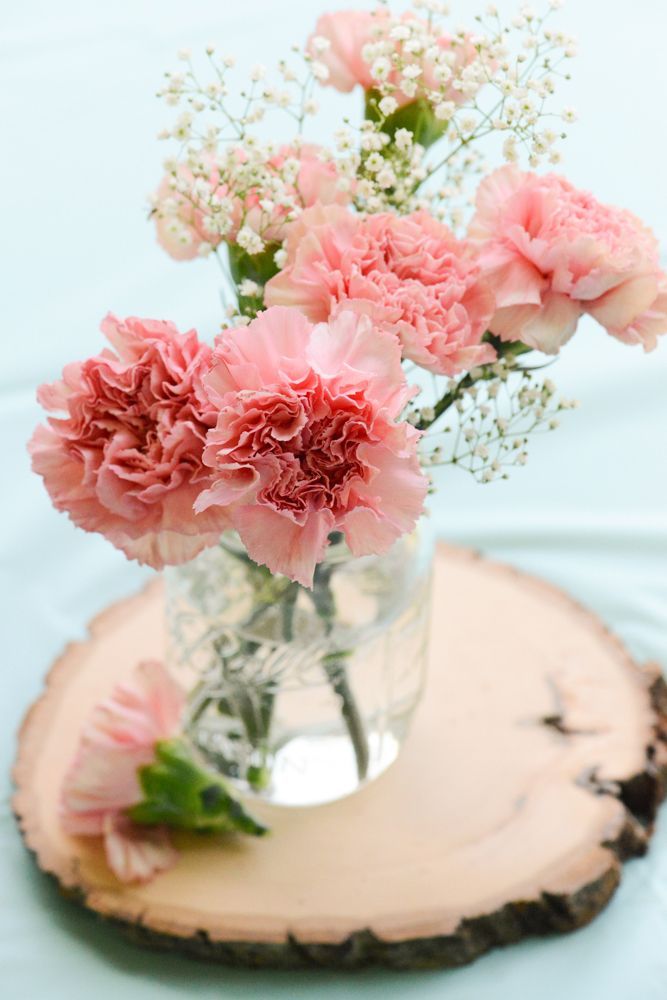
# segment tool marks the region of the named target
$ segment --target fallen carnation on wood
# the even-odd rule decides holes
[[[107,700],[96,706],[81,735],[77,753],[66,775],[61,792],[61,822],[68,834],[102,837],[108,865],[121,882],[146,881],[175,864],[178,856],[171,842],[169,828],[227,833],[237,831],[257,836],[267,831],[247,814],[219,776],[203,768],[182,736],[181,724],[187,696],[159,661],[146,661],[139,664],[128,681],[118,684]]]

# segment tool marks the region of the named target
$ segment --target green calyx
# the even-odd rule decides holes
[[[412,133],[414,141],[427,149],[443,136],[447,128],[447,122],[436,119],[432,107],[426,99],[421,97],[399,108],[384,120],[379,109],[379,103],[382,95],[375,90],[370,90],[366,92],[365,105],[365,118],[371,121],[383,122],[382,127],[383,132],[393,137],[399,129],[406,129]]]
[[[253,317],[264,307],[263,296],[263,289],[265,285],[279,270],[274,259],[274,254],[280,249],[281,243],[271,243],[259,254],[250,255],[239,246],[235,244],[228,245],[229,260],[231,274],[237,287],[245,280],[253,281],[260,287],[260,294],[256,296],[244,296],[238,293],[239,312],[245,316]]]
[[[163,825],[176,829],[203,832],[239,832],[253,836],[263,836],[269,830],[247,813],[241,802],[232,795],[226,782],[217,774],[207,769],[200,764],[184,739],[176,738],[156,743],[154,762],[139,769],[139,781],[144,794],[144,800],[127,811],[131,820],[142,825]]]

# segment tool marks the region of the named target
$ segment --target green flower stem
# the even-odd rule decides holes
[[[368,742],[363,722],[353,693],[348,681],[345,659],[348,654],[340,651],[323,656],[322,665],[333,690],[340,700],[342,714],[352,743],[356,761],[359,780],[363,781],[367,776],[369,760]],[[335,613],[335,603],[330,581],[333,566],[319,564],[315,570],[312,597],[317,612],[324,623],[326,634],[330,634],[333,628]]]
[[[260,711],[261,741],[258,743],[262,753],[262,764],[254,765],[247,769],[246,778],[251,787],[261,791],[270,783],[271,775],[265,759],[270,755],[270,735],[276,696],[273,687],[267,687],[261,692]],[[290,583],[280,598],[280,607],[283,639],[287,644],[293,640],[295,608],[299,592],[299,585],[295,583]]]
[[[299,593],[299,585],[295,583],[291,583],[284,595],[281,602],[281,609],[282,631],[284,642],[292,642],[294,631],[294,620],[295,608]]]

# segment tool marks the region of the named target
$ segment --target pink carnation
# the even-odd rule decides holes
[[[312,57],[326,66],[329,72],[328,78],[323,82],[341,92],[349,93],[359,84],[365,91],[375,86],[370,70],[370,63],[364,60],[362,53],[365,46],[375,39],[373,32],[386,18],[386,13],[348,10],[322,14],[317,21],[315,30],[308,40],[307,49]],[[314,44],[315,38],[322,38],[329,42],[329,48],[319,53]]]
[[[386,41],[392,27],[403,24],[413,25],[420,34],[431,35],[432,31],[425,21],[408,12],[399,17],[391,16],[387,10],[382,8],[372,11],[348,10],[322,14],[318,19],[315,30],[308,40],[307,49],[312,58],[326,67],[329,74],[323,83],[347,94],[360,85],[366,92],[379,86],[371,74],[372,62],[364,58],[364,47],[378,41]],[[405,49],[402,41],[392,41],[394,51],[404,64],[416,64],[421,70],[418,97],[426,91],[437,91],[441,93],[440,99],[460,103],[471,95],[449,86],[442,91],[435,73],[435,63],[429,59],[411,54]],[[433,43],[452,55],[448,66],[454,79],[477,55],[475,47],[469,37],[457,38],[443,34],[433,37]],[[397,70],[392,70],[385,81],[394,88],[391,93],[401,107],[409,103],[416,97],[407,95],[400,88],[401,77]],[[324,51],[318,51],[315,39],[325,39],[330,46]]]
[[[224,242],[234,243],[240,227],[248,226],[268,242],[282,242],[289,227],[288,217],[293,208],[297,210],[317,204],[348,204],[351,196],[339,186],[340,178],[335,161],[323,158],[321,148],[312,144],[303,144],[297,149],[291,146],[284,146],[258,170],[267,182],[247,188],[248,177],[244,169],[247,159],[246,153],[238,147],[227,160],[216,163],[211,157],[209,168],[196,176],[184,163],[179,165],[176,174],[176,183],[183,186],[182,190],[175,185],[171,174],[164,177],[155,195],[153,212],[158,242],[171,257],[177,260],[191,260]],[[295,180],[283,186],[290,205],[282,205],[268,188],[270,180],[280,182],[286,163],[292,159],[298,162]],[[265,207],[268,200],[273,207]]]
[[[289,159],[299,160],[299,169],[293,187],[288,186],[288,192],[294,199],[297,209],[307,208],[317,204],[325,205],[336,204],[347,205],[352,195],[339,187],[340,177],[335,161],[321,158],[321,147],[311,144],[304,144],[297,150],[289,146],[282,147],[268,163],[279,173]],[[266,242],[282,242],[288,233],[290,224],[287,219],[290,209],[279,205],[268,211],[259,204],[265,198],[271,199],[271,193],[255,188],[244,199],[241,215],[243,223],[261,235]]]
[[[564,179],[552,174],[541,177],[509,165],[496,171],[479,186],[476,212],[468,234],[479,245],[480,261],[496,293],[498,309],[491,323],[491,330],[506,340],[519,340],[548,353],[555,353],[572,336],[582,313],[590,313],[616,338],[630,344],[641,343],[647,351],[655,347],[657,336],[667,331],[667,277],[660,271],[657,241],[651,232],[630,212],[601,204],[590,194],[576,189]]]
[[[103,837],[108,864],[121,881],[145,881],[174,864],[176,855],[166,830],[135,825],[127,818],[126,811],[143,800],[137,770],[153,762],[155,744],[177,734],[185,702],[184,693],[159,662],[145,661],[137,667],[130,681],[117,686],[107,701],[97,706],[83,731],[76,755],[65,777],[61,794],[61,821],[68,834]]]
[[[60,415],[37,427],[29,446],[34,470],[42,476],[55,507],[68,513],[75,524],[89,531],[99,531],[128,556],[157,568],[186,561],[217,540],[225,525],[219,511],[195,517],[193,510],[194,499],[209,480],[201,461],[206,431],[216,422],[201,383],[211,361],[211,348],[199,342],[194,330],[181,335],[171,323],[133,318],[122,321],[109,314],[101,328],[118,353],[107,350],[88,360],[66,366],[62,381],[40,387],[37,398],[46,410]]]
[[[217,424],[208,434],[204,460],[213,469],[213,483],[196,502],[196,509],[223,508],[255,561],[310,587],[316,563],[322,559],[332,530],[342,530],[354,556],[384,552],[402,534],[412,529],[422,510],[428,482],[420,471],[416,448],[419,432],[397,419],[410,395],[401,367],[399,346],[395,339],[375,332],[368,318],[344,311],[331,323],[314,326],[298,311],[274,307],[259,315],[249,326],[221,334],[215,350],[215,365],[205,382],[219,413]]]
[[[195,186],[195,179],[190,169],[184,164],[179,164],[176,174],[176,182],[185,185],[183,192],[174,186],[174,178],[167,174],[162,180],[154,197],[154,216],[158,243],[174,260],[195,260],[207,247],[216,248],[226,237],[211,224],[211,199],[228,199],[228,187],[221,183],[219,169],[212,163],[208,177],[197,178],[198,183],[203,183],[204,191]],[[238,226],[239,206],[233,206],[229,232],[233,233]]]
[[[264,292],[266,305],[296,306],[313,322],[323,321],[343,308],[369,313],[378,326],[401,340],[404,356],[430,371],[450,376],[496,358],[492,347],[481,342],[496,303],[467,244],[457,241],[449,229],[422,211],[402,218],[388,213],[360,217],[336,206],[309,209],[292,227],[287,242],[287,262],[284,270],[269,281]]]

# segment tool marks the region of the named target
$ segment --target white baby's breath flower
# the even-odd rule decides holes
[[[408,150],[412,146],[413,138],[412,132],[404,128],[399,128],[394,135],[394,141],[397,148],[402,151]]]
[[[422,53],[424,48],[424,43],[422,39],[418,37],[413,37],[404,44],[404,51],[409,54],[414,55],[418,55]]]
[[[383,168],[385,162],[382,156],[377,152],[373,152],[366,158],[365,165],[368,172],[376,173]]]
[[[502,150],[505,161],[512,163],[518,160],[517,140],[512,134],[504,141]]]
[[[450,101],[442,101],[435,106],[434,112],[437,119],[443,121],[449,121],[454,116],[456,109],[455,103]]]
[[[239,292],[242,297],[257,297],[260,293],[260,286],[255,282],[249,279],[245,279],[239,284],[238,288]]]
[[[396,182],[396,176],[393,170],[388,166],[387,166],[377,173],[377,182],[380,188],[385,189],[395,186]]]
[[[435,66],[433,70],[433,75],[439,84],[446,84],[452,77],[452,71],[449,66],[444,63],[440,63]]]
[[[312,48],[316,53],[321,54],[329,50],[331,46],[330,40],[322,36],[315,36],[312,40]]]
[[[390,38],[397,41],[409,40],[411,33],[410,27],[406,24],[398,24],[391,29],[389,33]]]
[[[387,57],[380,57],[374,61],[371,67],[371,74],[374,79],[381,81],[387,79],[391,71],[391,63]]]
[[[398,102],[394,97],[387,95],[381,99],[378,106],[380,111],[383,116],[387,117],[393,114],[398,108]]]
[[[259,235],[252,229],[248,226],[243,226],[240,230],[237,236],[237,244],[250,255],[254,255],[262,252],[265,246],[263,241]]]
[[[338,149],[342,152],[349,150],[353,147],[353,137],[351,131],[347,128],[342,128],[334,132],[334,140]]]
[[[330,71],[328,67],[325,63],[316,60],[312,63],[311,70],[315,78],[320,82],[325,82],[330,77]]]

